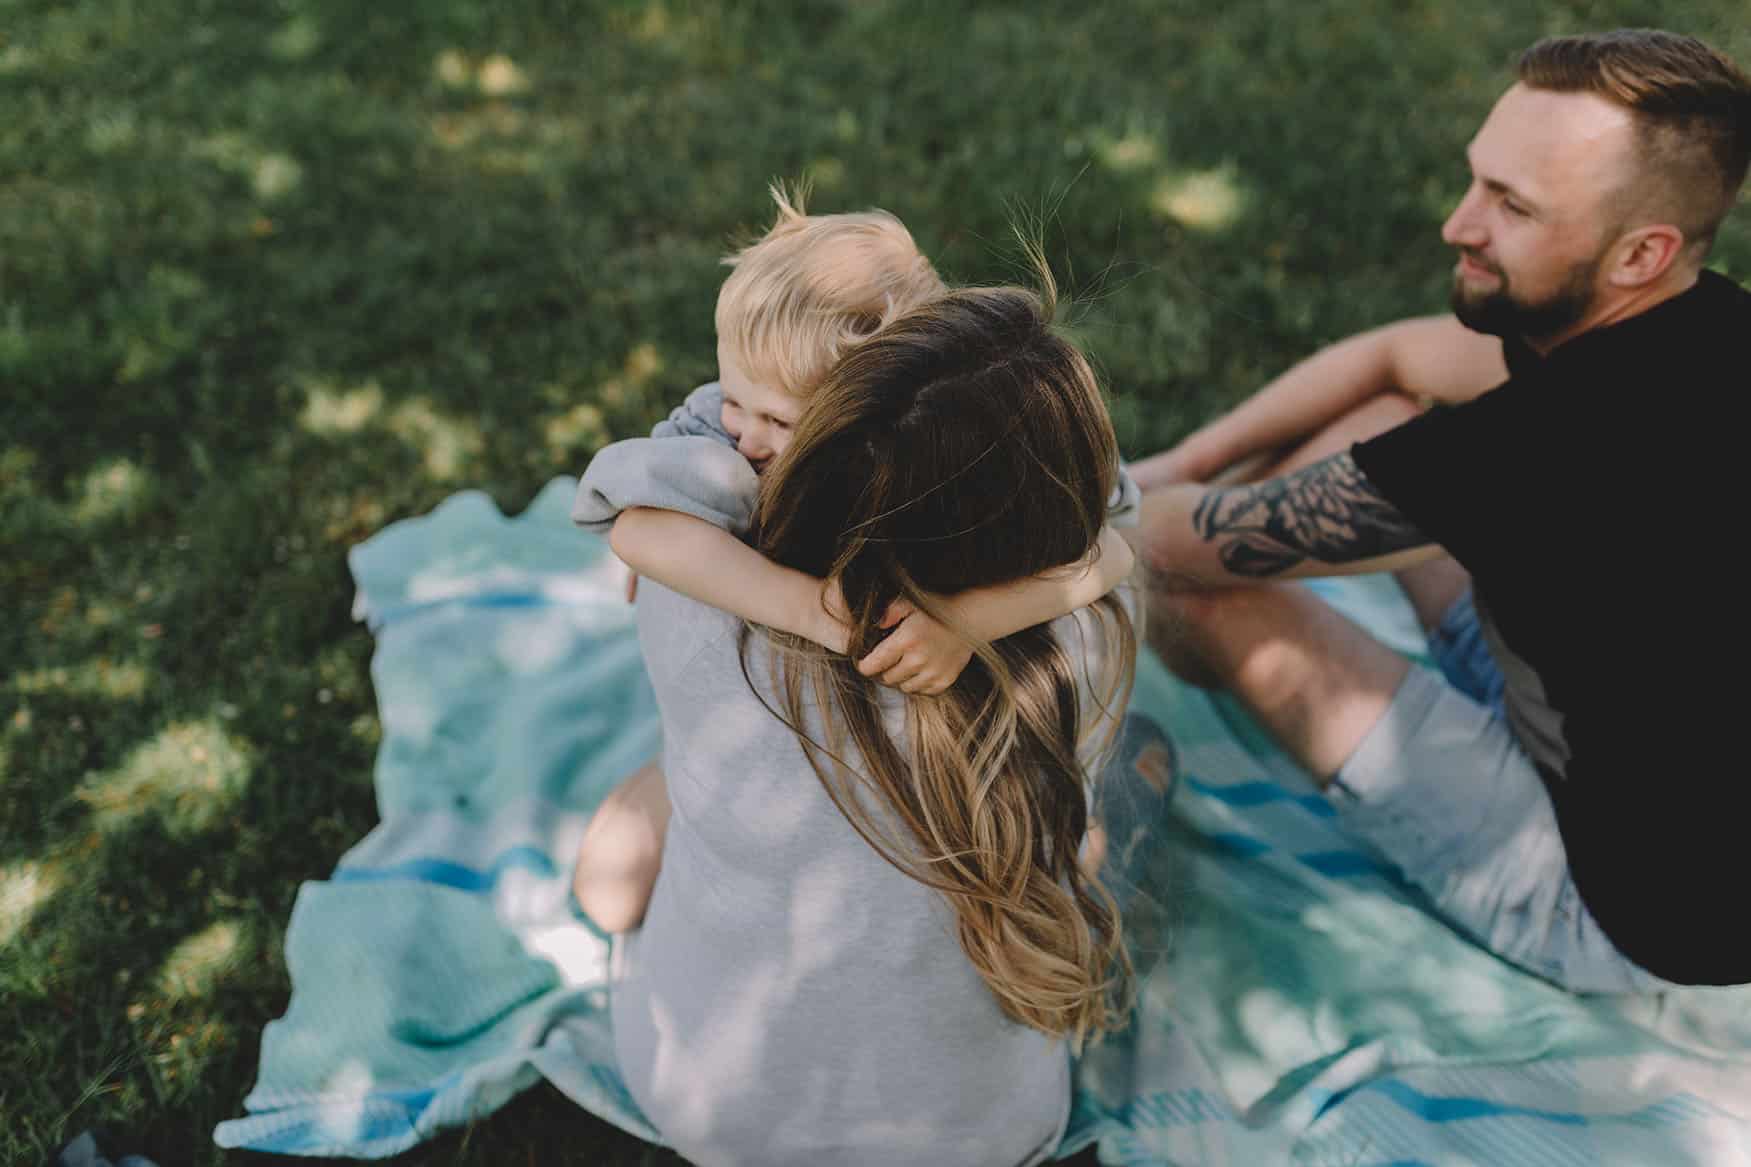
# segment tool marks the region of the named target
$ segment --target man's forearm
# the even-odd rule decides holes
[[[1356,335],[1321,350],[1290,368],[1231,411],[1193,433],[1181,443],[1186,481],[1207,481],[1234,464],[1255,455],[1273,454],[1298,444],[1374,396],[1399,388],[1395,382],[1391,343],[1396,323]]]
[[[1171,589],[1223,586],[1269,580],[1399,569],[1439,553],[1438,549],[1373,487],[1346,452],[1286,476],[1243,486],[1215,487],[1187,484],[1145,493],[1139,539],[1146,566],[1156,584]]]

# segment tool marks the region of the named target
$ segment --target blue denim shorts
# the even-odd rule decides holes
[[[1484,639],[1471,591],[1467,589],[1447,610],[1439,624],[1429,637],[1429,653],[1450,685],[1502,718],[1505,714],[1505,680]]]
[[[1430,639],[1430,652],[1440,672],[1413,666],[1383,716],[1339,770],[1327,792],[1348,827],[1372,842],[1450,923],[1498,955],[1546,979],[1577,992],[1650,993],[1678,987],[1636,966],[1616,950],[1581,900],[1569,872],[1565,850],[1543,782],[1502,717],[1503,679],[1483,640],[1469,592],[1449,609]]]

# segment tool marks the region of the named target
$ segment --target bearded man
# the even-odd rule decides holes
[[[1751,929],[1744,925],[1746,794],[1733,676],[1747,647],[1724,547],[1741,514],[1732,396],[1746,387],[1751,293],[1703,266],[1716,232],[1735,202],[1751,156],[1751,78],[1697,39],[1654,30],[1623,30],[1535,43],[1467,150],[1472,182],[1441,233],[1458,252],[1450,316],[1401,321],[1326,348],[1172,449],[1131,468],[1146,495],[1137,541],[1167,617],[1153,639],[1182,677],[1235,693],[1315,778],[1352,830],[1374,842],[1451,922],[1505,958],[1576,992],[1658,992],[1676,985],[1751,983]],[[1385,570],[1394,573],[1429,634],[1433,670],[1411,664],[1288,579]],[[1249,480],[1224,471],[1262,456],[1276,463]]]

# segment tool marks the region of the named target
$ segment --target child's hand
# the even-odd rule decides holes
[[[953,684],[973,656],[972,649],[961,637],[904,600],[895,600],[883,616],[882,626],[893,629],[881,643],[858,663],[858,669],[865,676],[879,676],[881,683],[910,694],[940,695]]]

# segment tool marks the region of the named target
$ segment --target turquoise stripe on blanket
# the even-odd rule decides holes
[[[1419,896],[1362,842],[1348,837],[1312,786],[1234,703],[1181,686],[1149,656],[1141,662],[1123,765],[1142,765],[1153,734],[1171,733],[1186,776],[1163,828],[1173,843],[1133,877],[1147,893],[1129,909],[1127,935],[1142,973],[1135,1024],[1081,1060],[1065,1154],[1095,1142],[1106,1164],[1452,1166],[1461,1164],[1706,1165],[1751,1161],[1751,993],[1702,989],[1661,1001],[1580,1000],[1504,965],[1429,915]],[[612,785],[655,752],[657,722],[616,568],[598,541],[570,527],[571,479],[556,480],[519,516],[506,518],[480,493],[459,494],[428,515],[394,524],[352,552],[359,612],[378,639],[372,668],[385,731],[374,774],[382,823],[345,855],[331,878],[302,887],[286,937],[293,992],[285,1014],[264,1029],[259,1077],[241,1116],[217,1126],[219,1145],[301,1155],[387,1157],[490,1112],[543,1076],[587,1109],[644,1138],[657,1138],[619,1082],[606,1020],[607,944],[570,908],[568,866],[591,809]],[[1410,656],[1423,650],[1413,622],[1390,579],[1320,581],[1316,593]]]

